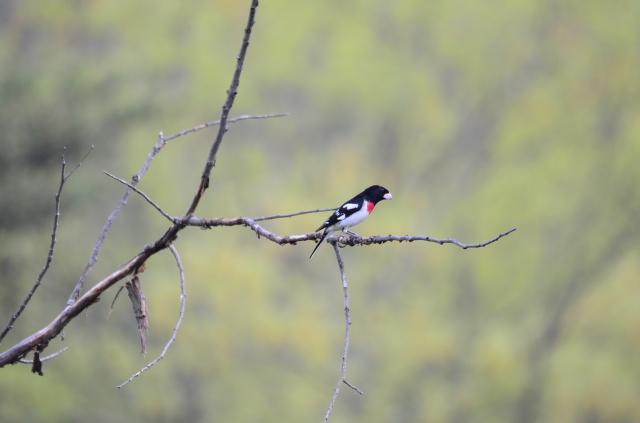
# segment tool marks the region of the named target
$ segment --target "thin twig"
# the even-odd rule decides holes
[[[91,153],[94,149],[96,147],[92,144],[89,148],[87,152],[85,154],[76,164],[69,172],[65,177],[64,176],[65,181],[71,177],[81,166]]]
[[[109,319],[113,311],[116,301],[121,293],[125,287],[125,285],[121,285],[114,296],[114,297],[111,303],[109,311],[107,317],[107,319]]]
[[[66,150],[66,146],[61,157],[61,164],[59,184],[55,196],[55,209],[49,248],[44,266],[39,273],[34,284],[18,309],[12,316],[0,335],[0,343],[13,328],[16,321],[23,312],[38,288],[39,288],[53,260],[57,238],[57,232],[59,224],[60,212],[60,204],[62,191],[66,182],[75,172],[92,151],[94,147],[93,144],[87,152],[78,162],[67,175],[65,171],[67,164],[64,152]]]
[[[69,347],[65,347],[60,350],[56,352],[42,358],[40,358],[40,362],[45,362],[53,359],[65,352],[69,349]],[[34,361],[30,359],[20,359],[18,360],[20,363],[27,364],[33,364]]]
[[[121,183],[128,187],[134,191],[142,197],[163,216],[167,219],[172,223],[175,223],[175,218],[168,214],[142,191],[137,188],[133,185],[122,179],[113,175],[107,171],[103,171],[104,174]]]
[[[160,355],[146,365],[124,382],[117,386],[118,390],[131,382],[136,378],[162,360],[166,354],[168,350],[175,340],[183,319],[186,305],[186,298],[184,270],[180,257],[177,250],[173,244],[168,247],[175,258],[179,272],[181,296],[180,297],[180,311],[175,325],[171,335],[160,354]]]
[[[261,221],[280,219],[293,217],[306,214],[317,213],[323,212],[332,211],[336,210],[335,206],[334,208],[326,208],[311,210],[297,212],[286,214],[279,214],[267,216],[253,217],[251,219],[256,222]]]
[[[444,239],[440,239],[427,236],[407,236],[391,235],[364,237],[352,236],[339,236],[337,240],[340,244],[352,246],[361,245],[381,244],[388,242],[406,242],[423,241],[435,243],[440,245],[449,244],[455,245],[464,250],[468,249],[481,248],[493,243],[517,230],[515,227],[501,233],[489,240],[480,243],[472,244],[466,244],[452,238]],[[327,240],[331,240],[330,236]]]
[[[165,140],[167,143],[175,139],[191,133],[199,131],[210,127],[219,125],[221,120],[214,120],[216,121],[211,121],[192,127],[193,128],[184,129],[172,135],[165,138]],[[234,123],[246,120],[251,120],[266,119],[282,117],[289,116],[288,111],[283,113],[264,114],[252,115],[242,115],[228,119],[226,123]]]
[[[343,382],[346,385],[356,392],[361,395],[364,395],[364,392],[356,386],[350,383],[348,380],[344,379]]]
[[[346,376],[348,356],[350,343],[350,328],[351,324],[350,307],[349,294],[348,285],[344,268],[344,264],[338,247],[334,241],[332,244],[336,257],[341,278],[343,293],[344,314],[345,324],[345,330],[343,343],[343,347],[339,377],[334,389],[332,397],[324,417],[324,422],[328,421],[331,415],[341,388],[342,384],[346,384],[359,393],[362,394],[362,392],[346,381]]]

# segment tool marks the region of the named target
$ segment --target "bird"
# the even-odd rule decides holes
[[[385,187],[378,185],[372,185],[344,203],[325,221],[317,228],[315,232],[323,230],[322,236],[309,257],[310,260],[314,254],[324,240],[330,233],[340,230],[353,235],[357,235],[348,229],[364,221],[373,210],[379,201],[392,199],[392,194]]]

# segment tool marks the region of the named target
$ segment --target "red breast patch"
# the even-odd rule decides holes
[[[366,204],[367,208],[367,212],[370,213],[372,212],[375,206],[376,205],[372,202],[368,202],[367,200]]]

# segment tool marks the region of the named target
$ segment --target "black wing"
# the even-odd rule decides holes
[[[316,229],[316,231],[322,230],[335,224],[356,212],[361,208],[363,203],[363,199],[361,195],[357,195],[340,206],[321,226]]]

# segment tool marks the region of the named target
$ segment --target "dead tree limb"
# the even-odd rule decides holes
[[[424,235],[379,235],[367,237],[363,237],[352,235],[342,235],[338,234],[327,237],[327,242],[335,242],[345,246],[361,246],[391,242],[409,242],[422,241],[434,243],[441,245],[448,244],[454,245],[464,250],[485,247],[514,232],[518,228],[512,228],[486,241],[473,244],[467,244],[451,238],[442,239]],[[294,235],[281,236],[265,228],[257,223],[257,219],[246,217],[205,219],[193,216],[187,217],[182,220],[186,225],[202,227],[207,229],[220,226],[245,226],[260,236],[281,245],[288,244],[294,245],[300,242],[320,239],[321,234],[316,232]],[[318,210],[294,213],[287,215],[273,215],[278,218],[283,217],[295,216],[299,214],[319,212],[328,209],[318,209]],[[260,220],[269,220],[272,216],[264,216]]]
[[[16,362],[31,350],[37,350],[41,352],[53,338],[57,336],[67,324],[81,312],[99,300],[102,293],[116,283],[134,272],[142,266],[148,258],[171,245],[181,230],[187,226],[183,221],[175,223],[158,239],[154,242],[145,246],[139,253],[118,269],[97,283],[80,297],[87,276],[95,264],[98,255],[107,233],[116,218],[126,203],[132,189],[128,188],[108,218],[94,246],[88,263],[74,287],[65,307],[60,314],[51,321],[47,326],[24,339],[0,354],[0,367]],[[258,6],[258,0],[252,0],[239,54],[231,83],[222,109],[218,131],[206,161],[199,186],[193,198],[186,214],[190,215],[194,213],[205,191],[208,187],[211,173],[219,147],[227,130],[228,117],[236,96],[253,26],[255,22],[255,13]],[[137,184],[149,167],[154,157],[166,143],[161,132],[156,143],[148,155],[141,169],[132,179],[132,185]]]

